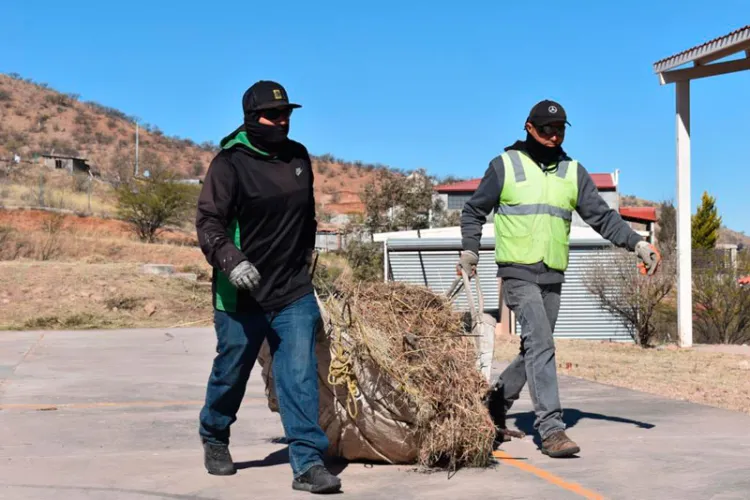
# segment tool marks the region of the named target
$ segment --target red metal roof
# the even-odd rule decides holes
[[[591,173],[590,175],[596,186],[600,190],[615,190],[616,188],[612,175],[608,173]]]
[[[741,285],[750,285],[750,276],[745,276],[738,279],[738,283]]]
[[[619,212],[624,219],[637,222],[657,222],[656,207],[620,207]]]
[[[442,193],[459,192],[472,192],[476,190],[481,182],[481,178],[478,178],[450,184],[439,185],[435,187],[435,190]],[[617,189],[612,176],[610,173],[592,173],[591,176],[598,190],[603,190],[603,191]]]
[[[476,190],[481,182],[480,178],[476,179],[472,179],[455,183],[439,185],[435,187],[435,190],[439,192],[472,192]]]

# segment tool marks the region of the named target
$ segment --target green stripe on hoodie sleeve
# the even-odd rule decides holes
[[[216,291],[216,309],[226,312],[236,312],[237,308],[238,290],[231,283],[226,275],[222,272],[218,272]],[[240,228],[237,219],[234,219],[228,229],[228,236],[233,239],[234,245],[241,250],[241,245]]]

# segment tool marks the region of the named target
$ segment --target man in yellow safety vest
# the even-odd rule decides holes
[[[553,333],[560,305],[560,295],[569,256],[569,235],[573,212],[577,211],[581,218],[604,238],[616,245],[636,253],[645,272],[654,274],[660,261],[659,252],[637,233],[603,200],[590,176],[581,164],[567,156],[562,147],[568,122],[564,108],[558,102],[543,100],[533,107],[525,123],[526,139],[506,148],[504,153],[491,161],[478,188],[462,209],[461,224],[463,249],[457,268],[473,276],[478,260],[482,227],[490,213],[494,210],[495,254],[504,301],[517,317],[522,327],[520,355],[503,371],[491,392],[488,403],[500,436],[505,437],[514,434],[505,427],[505,416],[527,381],[536,416],[534,426],[542,440],[542,452],[552,457],[567,457],[581,452],[579,446],[566,435],[557,381]]]

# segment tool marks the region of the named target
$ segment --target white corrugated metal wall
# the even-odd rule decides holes
[[[600,308],[596,300],[584,287],[583,274],[586,264],[594,259],[606,259],[611,246],[605,240],[572,242],[569,267],[563,287],[560,311],[554,337],[563,338],[621,340],[632,341],[628,331],[614,316]],[[438,293],[446,293],[455,278],[455,268],[460,252],[461,244],[460,239],[432,238],[386,239],[387,266],[390,280],[423,285]],[[478,272],[485,299],[486,312],[496,312],[499,308],[497,269],[494,259],[494,243],[491,238],[483,238]],[[463,293],[456,300],[457,307],[464,310],[468,307]],[[520,332],[520,325],[516,324],[516,331]]]

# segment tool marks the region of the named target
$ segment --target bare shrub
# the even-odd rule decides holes
[[[88,175],[76,173],[72,177],[72,187],[74,192],[81,193],[87,193],[89,189],[90,183],[90,178]]]
[[[42,223],[43,235],[39,245],[38,252],[39,259],[43,261],[51,260],[59,256],[61,251],[60,244],[60,235],[65,218],[63,214],[51,214]]]
[[[114,309],[127,311],[131,311],[137,308],[143,303],[144,299],[137,297],[122,295],[116,295],[118,296],[111,297],[105,300],[105,304],[108,309]]]
[[[23,234],[19,233],[9,226],[0,226],[0,260],[4,261],[15,260],[21,258],[28,257],[32,252],[33,248],[29,241],[25,238]]]
[[[191,171],[194,176],[200,176],[204,171],[204,166],[202,162],[198,160],[197,160],[192,163],[191,167]]]
[[[743,276],[750,275],[750,261],[745,254],[741,252],[736,262],[732,262],[729,253],[718,250],[710,250],[704,251],[694,250],[693,287],[694,322],[696,342],[712,344],[741,344],[750,342],[750,290],[740,286],[738,280]]]
[[[658,271],[653,276],[643,275],[638,272],[636,259],[633,254],[620,250],[599,252],[596,256],[592,256],[587,263],[588,268],[584,273],[584,283],[587,289],[597,300],[601,308],[616,316],[627,329],[638,346],[648,347],[659,333],[657,329],[658,307],[674,288],[675,280],[675,272],[674,259],[670,256],[665,256]]]

